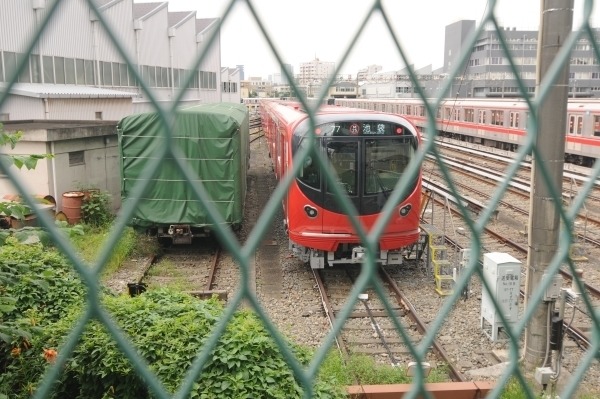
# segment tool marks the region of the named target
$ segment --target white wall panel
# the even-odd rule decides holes
[[[49,99],[49,119],[60,120],[96,120],[96,112],[102,112],[102,120],[117,121],[132,113],[132,104],[130,99],[87,99],[83,101],[79,99]]]
[[[172,39],[172,52],[178,56],[173,58],[173,67],[191,70],[194,62],[196,61],[195,52],[194,50],[196,46],[196,23],[195,18],[190,18],[175,30],[175,35]]]
[[[62,0],[42,36],[40,43],[40,51],[45,55],[52,55],[75,58],[93,59],[93,47],[92,49],[93,38],[91,26],[89,9],[87,2],[79,0]],[[47,0],[45,9],[41,12],[44,18],[48,14],[51,1]]]
[[[43,99],[20,96],[8,96],[7,101],[2,106],[0,110],[0,114],[8,114],[8,119],[11,120],[36,119],[44,119],[45,115]]]
[[[122,0],[111,7],[103,10],[103,16],[110,25],[110,30],[116,37],[121,45],[128,54],[132,63],[137,63],[135,41],[135,33],[133,27],[133,0]],[[99,59],[104,61],[121,62],[125,62],[121,56],[103,27],[99,28]]]
[[[169,67],[169,52],[168,29],[168,15],[167,8],[165,7],[154,14],[143,20],[143,28],[140,32],[139,38],[140,52],[140,64],[158,66]]]
[[[25,47],[27,46],[36,26],[35,21],[35,13],[32,7],[31,1],[17,0],[0,0],[0,49],[7,51],[18,52],[24,52]]]

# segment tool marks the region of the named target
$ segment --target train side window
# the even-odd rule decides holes
[[[582,133],[583,122],[583,118],[582,116],[578,116],[577,119],[577,129],[576,134],[581,135]]]
[[[504,115],[504,111],[498,110],[492,110],[492,118],[491,123],[494,125],[504,125],[504,120],[503,122]]]
[[[486,124],[486,111],[484,110],[479,110],[478,115],[479,116],[478,121],[479,119],[478,123],[482,124]]]
[[[320,189],[321,181],[320,176],[320,172],[318,166],[310,153],[304,160],[303,164],[303,168],[300,170],[298,178],[300,181],[309,186],[316,189]],[[307,140],[302,140],[299,145],[298,152],[302,147],[306,146]]]
[[[511,112],[510,115],[510,127],[517,128],[515,127],[519,127],[519,113],[517,112]]]
[[[452,113],[452,109],[448,107],[446,109],[445,107],[444,118],[446,120],[451,120]]]
[[[468,108],[467,107],[464,111],[465,119],[466,122],[474,122],[474,109]]]
[[[600,116],[598,115],[594,115],[594,136],[600,136]]]
[[[573,134],[574,133],[575,125],[575,117],[572,115],[570,115],[569,118],[569,134]]]

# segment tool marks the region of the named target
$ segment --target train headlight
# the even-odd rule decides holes
[[[412,206],[413,205],[409,204],[405,206],[401,208],[400,208],[399,212],[400,216],[404,217],[408,215],[410,212],[412,208]]]
[[[318,214],[317,209],[308,205],[304,205],[304,210],[309,218],[315,218]]]

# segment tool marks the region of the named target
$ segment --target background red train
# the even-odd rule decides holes
[[[284,221],[292,252],[314,269],[337,264],[362,263],[366,250],[339,201],[336,191],[326,177],[317,160],[317,156],[336,174],[338,187],[348,198],[356,210],[360,224],[368,232],[374,225],[392,192],[402,177],[412,159],[416,157],[421,141],[420,135],[413,124],[401,116],[365,110],[323,105],[315,116],[315,137],[311,145],[308,137],[311,127],[308,115],[298,103],[269,101],[263,101],[260,105],[262,127],[267,140],[275,174],[279,180],[294,167],[298,153],[309,151],[283,201]],[[403,189],[401,198],[395,205],[393,212],[380,238],[376,258],[380,264],[402,264],[403,251],[419,239],[421,184],[421,173],[418,168]]]

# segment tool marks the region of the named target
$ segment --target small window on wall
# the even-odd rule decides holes
[[[103,115],[102,111],[98,111],[96,112],[95,113],[95,119],[98,120],[103,120]]]
[[[85,165],[84,151],[77,151],[73,152],[69,152],[69,166],[72,166]]]

